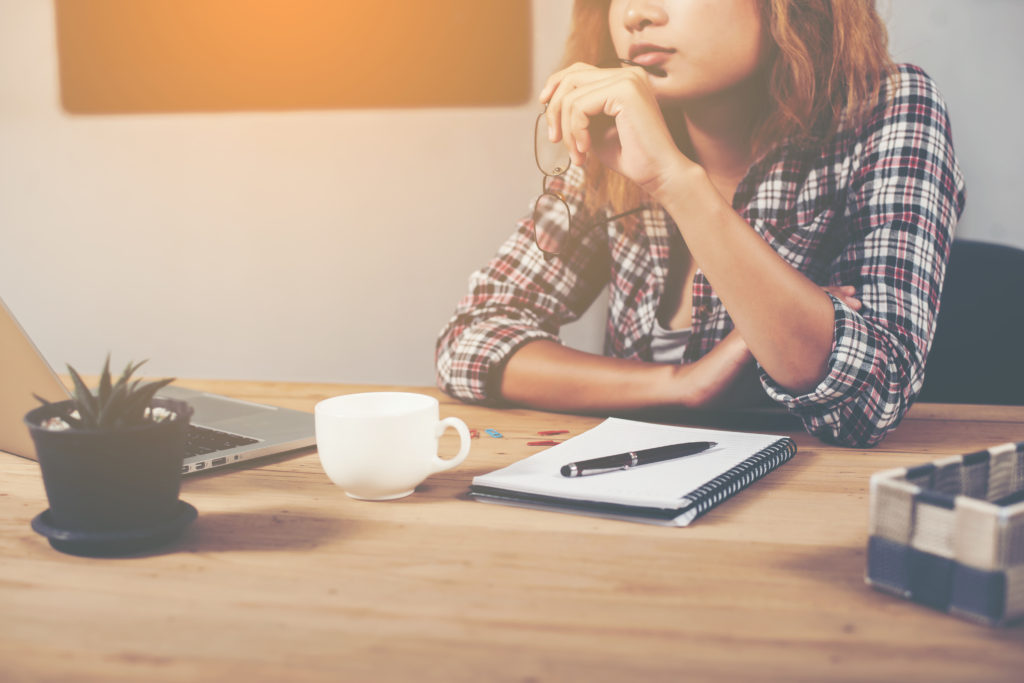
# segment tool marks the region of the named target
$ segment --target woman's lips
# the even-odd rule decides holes
[[[630,61],[642,67],[661,66],[669,59],[674,51],[661,48],[641,48],[635,47],[630,50]]]
[[[650,76],[665,77],[667,73],[663,66],[675,52],[675,50],[649,44],[637,44],[630,47],[629,58],[619,60],[625,65],[642,67]]]

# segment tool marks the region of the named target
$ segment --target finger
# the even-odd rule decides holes
[[[580,114],[574,111],[576,99],[578,97],[576,89],[562,97],[561,106],[559,112],[559,124],[562,138],[569,150],[573,161],[578,166],[582,165],[582,160],[573,126],[574,126],[573,120],[579,118]],[[586,126],[586,120],[581,124],[584,130]]]
[[[585,162],[585,155],[590,147],[590,138],[588,130],[592,116],[599,112],[603,107],[603,99],[608,95],[606,87],[599,87],[599,92],[595,95],[591,87],[586,90],[576,89],[564,98],[561,110],[561,132],[564,141],[569,150],[575,164],[580,167]],[[597,106],[595,111],[595,102]]]
[[[561,82],[570,74],[590,70],[599,70],[592,65],[581,62],[577,62],[567,67],[560,70],[551,75],[547,80],[539,95],[539,101],[543,104],[549,100]]]
[[[859,311],[862,306],[862,302],[858,298],[840,293],[833,293],[834,296],[842,303],[854,310]]]
[[[614,118],[620,107],[620,101],[625,94],[620,86],[633,77],[622,73],[621,68],[617,74],[613,74],[599,80],[591,81],[577,87],[562,98],[560,123],[562,137],[573,158],[574,163],[580,165],[591,148],[593,119],[602,115]]]
[[[630,63],[626,64],[625,62],[621,68],[623,71],[627,71],[634,74],[639,77],[647,80],[650,74],[647,70],[636,64]]]
[[[608,83],[621,75],[624,69],[599,69],[586,65],[582,65],[578,68],[571,67],[555,75],[560,77],[553,92],[548,97],[546,112],[548,127],[549,138],[553,143],[561,140],[563,135],[562,124],[564,119],[563,114],[564,100],[579,88],[588,86]]]
[[[540,101],[546,105],[546,114],[548,126],[548,137],[551,142],[556,142],[561,139],[560,114],[560,101],[566,92],[570,92],[582,78],[595,78],[601,70],[589,64],[578,62],[551,75],[541,92]]]
[[[838,298],[851,297],[856,294],[856,288],[852,286],[846,286],[841,285],[837,286],[827,286],[822,288]]]
[[[834,295],[855,311],[859,311],[863,305],[860,299],[855,296],[856,290],[855,286],[845,285],[841,285],[830,288]]]

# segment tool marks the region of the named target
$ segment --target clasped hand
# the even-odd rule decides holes
[[[641,67],[598,68],[588,64],[577,63],[552,75],[540,93],[540,102],[545,103],[549,138],[553,142],[562,141],[568,149],[573,163],[582,167],[589,154],[595,154],[602,164],[626,177],[655,197],[657,190],[681,164],[693,165],[678,149],[650,86],[648,74]]]

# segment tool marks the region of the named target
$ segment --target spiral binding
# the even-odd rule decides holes
[[[703,514],[715,506],[749,485],[794,456],[797,450],[795,442],[790,437],[784,437],[727,471],[704,484],[687,496],[693,505],[692,509],[696,511],[695,517]]]

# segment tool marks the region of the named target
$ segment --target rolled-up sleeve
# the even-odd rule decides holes
[[[438,386],[448,394],[468,402],[491,402],[497,400],[501,373],[508,358],[524,344],[538,339],[559,340],[558,333],[562,325],[577,319],[588,309],[609,279],[609,262],[607,236],[598,224],[593,224],[584,218],[581,195],[573,188],[578,186],[558,180],[550,189],[561,192],[573,209],[574,225],[569,242],[561,256],[548,262],[534,243],[531,220],[524,219],[490,262],[470,276],[468,293],[459,302],[453,315],[439,335],[435,349],[436,379]],[[570,180],[579,180],[579,176],[570,174]]]
[[[953,231],[965,204],[964,182],[954,154],[947,110],[931,80],[917,68],[905,67],[895,93],[867,124],[852,168],[844,222],[851,238],[829,269],[829,285],[853,285],[864,306],[856,312],[832,296],[835,315],[833,342],[826,376],[816,388],[802,395],[792,395],[763,372],[761,381],[769,395],[801,418],[807,431],[825,440],[851,446],[873,446],[898,424],[921,389],[927,357],[932,341]]]

